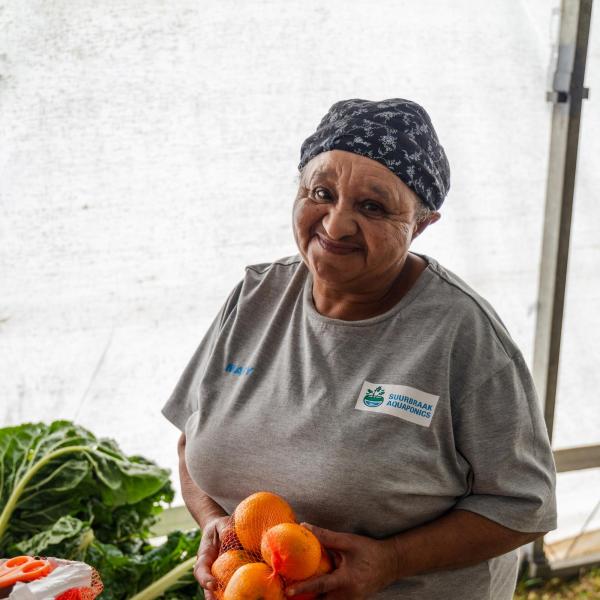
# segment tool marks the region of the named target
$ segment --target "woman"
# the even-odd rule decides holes
[[[162,412],[182,431],[179,448],[183,500],[204,532],[195,573],[209,600],[216,585],[209,568],[218,554],[220,535],[237,503],[256,490],[280,493],[337,559],[333,573],[287,587],[288,596],[315,591],[330,599],[508,600],[512,598],[517,572],[517,548],[555,527],[554,462],[529,371],[518,348],[489,304],[433,258],[408,251],[412,240],[440,218],[439,209],[449,188],[449,165],[426,111],[414,102],[396,99],[379,102],[352,100],[336,103],[302,146],[299,189],[292,214],[299,255],[267,264],[250,266],[213,323]]]

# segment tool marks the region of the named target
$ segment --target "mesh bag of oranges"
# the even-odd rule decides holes
[[[221,541],[220,553],[210,569],[217,582],[216,597],[220,600],[248,600],[260,598],[264,600],[281,600],[285,599],[284,588],[291,583],[332,572],[333,565],[329,555],[311,531],[297,523],[293,510],[283,498],[273,493],[261,491],[251,495],[242,501],[235,510],[226,533]],[[316,594],[303,594],[294,597],[298,600],[312,600],[316,598]]]

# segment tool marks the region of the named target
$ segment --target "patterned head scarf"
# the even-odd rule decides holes
[[[311,159],[320,153],[336,149],[355,153],[375,160],[387,167],[418,195],[425,205],[434,210],[439,209],[450,187],[450,168],[445,152],[439,141],[427,112],[417,103],[403,99],[389,99],[381,101],[371,101],[359,99],[352,99],[336,102],[321,121],[315,133],[304,141],[301,148],[301,158],[298,168],[302,169]]]

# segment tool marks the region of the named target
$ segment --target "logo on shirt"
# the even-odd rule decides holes
[[[424,427],[429,427],[431,423],[439,397],[408,386],[389,384],[374,384],[365,380],[361,389],[355,408],[362,411],[382,413],[397,417]]]
[[[381,405],[384,400],[385,390],[380,386],[378,386],[373,390],[369,388],[363,398],[363,403],[368,407],[377,407]]]
[[[244,366],[232,363],[228,363],[225,368],[225,372],[235,375],[239,376],[244,375],[250,375],[254,370],[254,368],[249,366]]]

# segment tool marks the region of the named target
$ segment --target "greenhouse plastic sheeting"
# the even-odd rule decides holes
[[[214,2],[139,0],[26,2],[2,1],[0,62],[2,187],[0,231],[0,418],[3,425],[30,420],[74,419],[101,435],[114,437],[126,451],[147,456],[176,471],[176,431],[159,412],[207,327],[246,264],[267,261],[296,252],[290,225],[300,144],[335,100],[352,97],[375,99],[406,97],[420,102],[429,110],[452,165],[452,189],[442,209],[443,218],[414,243],[414,250],[431,255],[458,274],[493,304],[531,365],[552,105],[545,102],[550,54],[558,22],[557,5],[542,0],[480,4],[474,0],[453,2],[380,0]],[[554,447],[600,442],[600,412],[597,406],[600,355],[598,206],[600,139],[600,18],[596,9],[592,19],[587,80],[592,94],[584,103]],[[554,538],[576,533],[598,499],[600,472],[592,469],[559,481],[559,528]]]

